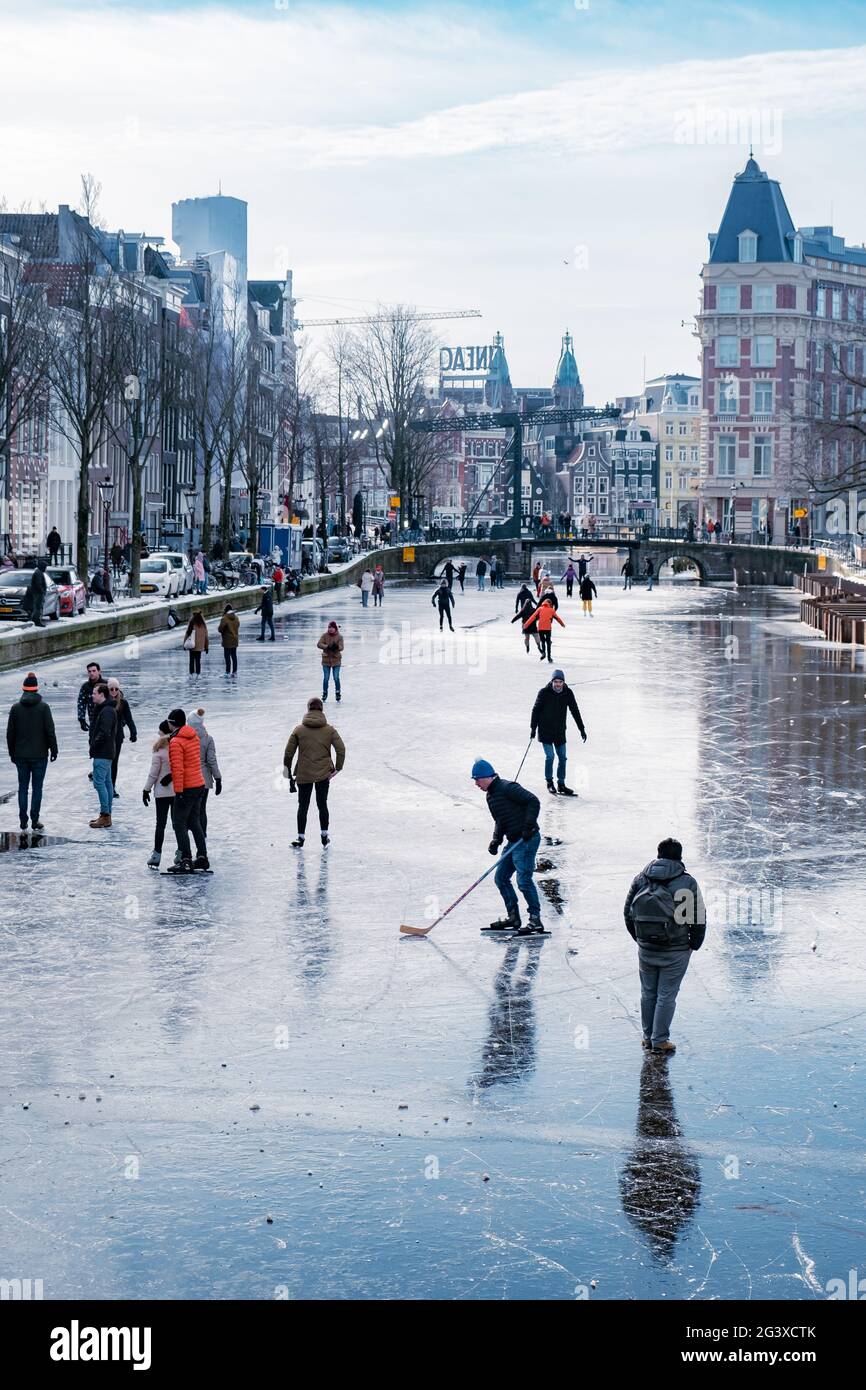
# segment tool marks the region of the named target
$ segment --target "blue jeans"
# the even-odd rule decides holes
[[[113,801],[112,764],[111,759],[101,758],[92,758],[93,774],[93,783],[99,797],[100,813],[104,815],[110,815]]]
[[[639,947],[639,968],[641,991],[641,1016],[643,1036],[655,1047],[669,1040],[670,1027],[675,1011],[677,995],[691,958],[691,949],[657,951]]]
[[[477,586],[479,591],[485,591],[485,575],[477,575]]]
[[[508,912],[518,906],[518,900],[510,879],[516,872],[518,888],[525,898],[530,915],[540,915],[540,902],[533,878],[533,872],[536,854],[540,845],[540,832],[536,833],[530,841],[519,840],[512,843],[512,852],[507,855],[496,870],[494,880],[504,900]]]
[[[545,778],[547,782],[552,781],[554,752],[557,758],[557,783],[565,783],[567,755],[567,746],[565,742],[555,746],[552,742],[546,742],[542,744],[545,752]]]
[[[331,673],[333,672],[335,690],[339,695],[341,691],[340,676],[341,669],[339,665],[332,667],[323,664],[323,698],[327,696]]]
[[[33,822],[38,822],[40,812],[44,779],[46,774],[48,758],[36,760],[15,759],[18,775],[18,795],[19,813],[21,821],[26,823],[28,815],[28,792],[32,778],[32,798],[30,808],[30,815]]]
[[[369,591],[363,588],[361,593],[362,601],[362,606],[367,607],[369,598]]]
[[[653,588],[654,575],[650,574],[647,577],[647,588],[650,592]]]

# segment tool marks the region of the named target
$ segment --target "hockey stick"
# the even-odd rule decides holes
[[[400,932],[408,935],[425,937],[433,928],[453,911],[489,874],[495,871],[512,851],[515,845],[508,846],[502,856],[460,895],[429,927],[419,928],[404,924],[400,924]]]
[[[516,782],[519,776],[533,741],[533,737],[531,737],[527,746],[520,764],[513,780]]]

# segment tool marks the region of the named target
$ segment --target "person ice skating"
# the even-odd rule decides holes
[[[477,588],[482,593],[485,589],[487,569],[487,563],[482,557],[477,562],[476,568]]]
[[[633,880],[625,901],[624,912],[626,929],[638,945],[643,1046],[654,1053],[669,1054],[676,1050],[669,1037],[678,993],[693,952],[703,945],[706,928],[706,912],[699,886],[682,863],[682,844],[669,837],[658,844],[657,855]]]
[[[578,577],[581,581],[587,575],[588,569],[588,565],[592,562],[595,557],[591,555],[582,554],[578,561]]]
[[[47,592],[47,583],[46,574],[47,562],[43,559],[39,559],[30,579],[22,604],[24,610],[29,616],[34,625],[38,627],[46,627],[42,617],[45,597]]]
[[[196,555],[193,564],[195,590],[198,595],[204,595],[207,591],[207,583],[203,552],[199,550]]]
[[[512,619],[512,623],[520,621],[526,650],[528,654],[530,647],[530,640],[534,640],[537,649],[541,651],[541,644],[539,635],[537,631],[528,632],[526,625],[536,609],[537,605],[534,597],[528,585],[524,584],[517,596],[517,611]]]
[[[536,590],[536,597],[538,597],[540,591],[541,573],[542,566],[540,561],[536,561],[532,570],[532,580]]]
[[[471,775],[477,787],[485,793],[488,807],[495,824],[494,834],[488,847],[490,854],[497,855],[503,840],[507,841],[507,848],[493,878],[505,904],[506,917],[490,924],[492,930],[512,930],[521,935],[530,935],[543,929],[540,916],[540,902],[533,878],[536,853],[540,844],[538,821],[541,806],[536,796],[516,782],[508,782],[499,777],[490,762],[480,758],[473,764]],[[510,880],[516,874],[518,887],[526,902],[528,911],[528,925],[521,926],[518,899]]]
[[[594,583],[587,574],[581,579],[580,584],[579,591],[582,602],[584,616],[588,615],[592,618],[592,603],[593,597],[597,597],[597,590]]]
[[[208,828],[207,805],[210,790],[214,790],[215,796],[220,796],[222,791],[222,779],[217,757],[214,739],[205,726],[203,718],[205,713],[203,707],[188,716],[187,724],[196,732],[199,739],[201,769],[205,784],[201,804],[200,818],[203,832],[206,838]]]
[[[373,575],[373,590],[372,588],[374,608],[382,605],[385,582],[385,577],[381,565],[377,565]]]
[[[160,865],[166,826],[174,804],[174,789],[168,750],[170,739],[170,726],[167,720],[160,723],[157,738],[152,746],[152,755],[150,769],[142,793],[143,804],[148,808],[152,793],[155,801],[156,820],[153,849],[147,861],[147,867],[158,869]]]
[[[95,662],[89,662],[86,667],[87,677],[79,689],[77,700],[77,716],[82,732],[88,732],[89,726],[93,713],[93,694],[97,686],[103,679],[100,663]]]
[[[540,587],[539,601],[548,600],[557,611],[559,601],[554,586],[553,579],[549,576],[542,575]]]
[[[439,619],[439,631],[443,631],[443,619],[447,618],[449,628],[453,633],[454,629],[451,618],[451,610],[455,603],[453,593],[447,582],[446,578],[443,576],[438,587],[432,596],[432,606],[438,605]]]
[[[272,579],[275,598],[277,605],[283,601],[284,593],[285,572],[282,567],[282,564],[278,561],[275,565],[272,574]]]
[[[453,589],[453,583],[456,569],[452,561],[449,559],[443,567],[443,573],[448,585],[449,589]]]
[[[226,678],[235,678],[237,674],[239,635],[239,617],[230,603],[226,603],[218,626],[218,630],[223,651]]]
[[[460,587],[461,593],[465,592],[464,586],[467,567],[466,562],[461,562],[457,570],[457,576]]]
[[[332,620],[326,630],[318,640],[317,646],[322,652],[323,691],[322,700],[327,700],[330,678],[333,673],[336,701],[341,702],[341,670],[344,641],[336,622]]]
[[[634,573],[634,565],[630,554],[621,568],[621,574],[624,579],[623,589],[627,590],[632,588],[632,584]]]
[[[168,751],[174,795],[173,820],[179,858],[169,869],[169,873],[180,874],[209,869],[206,840],[201,818],[205,783],[201,768],[200,746],[197,734],[187,723],[185,712],[178,708],[170,712],[167,718],[170,735]],[[196,857],[192,857],[190,834],[196,847]]]
[[[207,625],[200,611],[195,611],[189,620],[184,639],[184,647],[189,653],[189,675],[200,675],[202,654],[209,652],[209,638]]]
[[[337,731],[326,721],[322,701],[314,697],[308,703],[307,711],[290,736],[284,752],[284,766],[288,771],[292,790],[297,786],[299,799],[297,818],[297,837],[291,844],[296,848],[303,848],[308,812],[314,789],[319,817],[321,840],[324,847],[330,843],[328,797],[331,780],[343,769],[345,758],[345,746]],[[293,769],[292,763],[297,753],[297,760]]]
[[[19,821],[22,832],[28,828],[28,793],[30,797],[29,815],[30,826],[35,832],[44,829],[40,816],[44,781],[49,760],[54,763],[58,756],[58,748],[51,709],[39,694],[37,676],[32,671],[23,678],[21,698],[10,708],[6,734],[9,758],[17,766]]]
[[[576,795],[565,783],[567,760],[567,718],[570,711],[577,725],[583,742],[587,741],[587,733],[573,691],[565,682],[564,671],[556,669],[550,682],[538,692],[531,714],[531,740],[537,736],[544,749],[545,757],[545,781],[549,793],[570,796]],[[553,768],[554,754],[557,760],[557,787],[553,782]]]
[[[645,564],[645,572],[647,583],[647,590],[652,592],[655,573],[654,563],[651,557],[647,557]]]
[[[576,575],[576,571],[572,562],[570,560],[568,566],[564,574],[563,578],[566,585],[566,594],[569,598],[573,596],[573,586]]]
[[[524,632],[536,624],[539,634],[541,653],[540,659],[544,660],[546,655],[548,662],[552,662],[552,625],[554,620],[564,627],[564,622],[559,616],[550,597],[545,597],[530,617],[524,624]]]
[[[62,547],[61,536],[55,525],[48,534],[46,542],[46,548],[52,565],[57,564]]]
[[[260,586],[260,592],[259,605],[253,610],[256,614],[261,613],[261,625],[260,634],[255,640],[265,642],[265,630],[267,625],[270,631],[270,641],[275,641],[275,633],[273,617],[274,612],[273,595],[271,587],[263,582]]]
[[[360,582],[362,605],[365,609],[368,605],[370,593],[372,592],[374,584],[374,577],[372,572],[368,567],[363,571]]]
[[[125,739],[124,728],[129,729],[131,743],[137,742],[137,730],[129,703],[122,691],[117,678],[109,678],[107,682],[109,693],[109,697],[115,708],[116,725],[115,753],[113,758],[111,775],[113,799],[118,797],[117,785],[118,765],[123,743]]]
[[[112,823],[111,813],[113,800],[112,765],[116,754],[116,711],[110,698],[107,684],[101,681],[95,686],[92,696],[93,707],[89,728],[89,752],[92,763],[92,780],[99,799],[99,815],[89,822],[91,828],[110,828]]]

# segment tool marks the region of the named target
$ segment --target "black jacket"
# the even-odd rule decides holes
[[[270,587],[267,591],[263,592],[259,606],[255,609],[255,613],[261,612],[263,620],[267,620],[273,617],[274,610],[272,589],[271,591]]]
[[[511,621],[513,623],[519,621],[525,624],[535,611],[537,605],[530,595],[528,596]]]
[[[515,782],[508,782],[497,776],[486,792],[487,805],[495,822],[494,842],[499,846],[504,838],[510,843],[525,837],[530,838],[538,828],[537,823],[540,810],[540,802],[536,796]]]
[[[587,575],[581,580],[579,590],[580,596],[583,601],[592,600],[593,596],[597,597],[597,592],[595,584]]]
[[[455,604],[455,598],[450,588],[440,585],[433,593],[431,602],[434,606],[438,603],[440,610],[448,609]]]
[[[7,726],[7,745],[10,758],[14,760],[38,761],[47,758],[50,752],[56,758],[58,750],[52,714],[49,706],[38,693],[27,692],[10,710]]]
[[[94,705],[90,723],[89,740],[89,754],[91,758],[114,759],[116,751],[116,735],[117,715],[113,703],[106,699],[101,706]]]
[[[535,604],[535,599],[532,591],[526,583],[524,583],[516,596],[515,605],[515,613],[519,613],[528,600],[531,600],[534,608]]]
[[[586,732],[573,690],[565,683],[560,694],[555,691],[551,682],[539,691],[534,704],[531,716],[531,729],[533,738],[537,732],[539,741],[559,745],[566,741],[567,714],[570,710],[582,735]]]
[[[31,577],[28,588],[31,594],[44,596],[47,591],[47,583],[44,568],[38,566],[34,571]]]
[[[100,675],[100,681],[91,682],[89,678],[84,681],[80,687],[77,699],[77,717],[79,721],[88,721],[92,716],[94,706],[93,701],[93,691],[103,678]]]
[[[624,904],[624,915],[626,927],[630,935],[637,941],[635,924],[631,911],[633,901],[638,892],[654,883],[664,884],[669,890],[682,914],[680,920],[687,929],[688,949],[699,950],[704,941],[706,929],[706,909],[699,887],[695,879],[687,873],[682,861],[657,858],[649,863],[633,880]]]
[[[116,746],[119,750],[125,738],[124,725],[128,728],[132,742],[137,740],[137,730],[128,701],[124,696],[115,704],[116,720]]]
[[[476,566],[476,576],[482,576],[486,575],[487,569],[487,563],[483,560],[479,560]]]

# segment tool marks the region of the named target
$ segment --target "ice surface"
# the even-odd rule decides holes
[[[662,587],[649,594],[602,584],[592,620],[563,597],[553,654],[577,692],[590,742],[569,736],[572,803],[546,796],[540,748],[532,747],[520,779],[544,798],[540,882],[550,939],[519,945],[478,935],[501,907],[490,879],[424,941],[398,935],[401,921],[424,925],[488,866],[489,814],[468,773],[479,754],[512,777],[527,744],[532,698],[552,669],[525,652],[512,616],[515,588],[457,597],[455,638],[434,634],[429,588],[388,588],[383,610],[362,609],[356,589],[279,609],[277,644],[256,644],[257,621],[243,618],[238,681],[226,681],[217,645],[194,682],[175,633],[99,653],[129,696],[141,736],[124,748],[112,831],[89,830],[95,803],[74,705],[85,654],[37,666],[59,730],[61,759],[48,770],[40,847],[18,840],[15,796],[0,804],[2,916],[2,1276],[43,1278],[46,1297],[426,1298],[819,1298],[831,1279],[864,1265],[862,781],[864,679],[852,656],[816,645],[790,593]],[[680,1050],[668,1063],[646,1059],[640,1047],[636,953],[620,916],[625,889],[663,834],[676,834],[717,915],[684,981],[673,1031]],[[177,881],[146,870],[154,817],[139,798],[157,722],[173,705],[204,706],[224,777],[224,795],[208,802],[213,877]],[[348,745],[346,767],[331,787],[333,845],[322,852],[312,818],[303,854],[290,850],[296,802],[279,773],[286,736],[320,683],[315,641],[332,615],[344,629],[343,703],[326,707]],[[21,672],[0,675],[7,705],[19,692]],[[0,794],[12,793],[15,772],[8,763]]]

